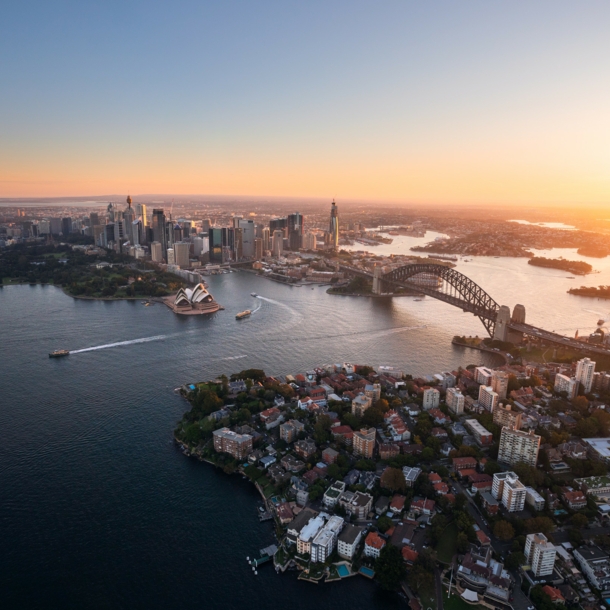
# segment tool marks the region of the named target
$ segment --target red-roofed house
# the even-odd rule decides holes
[[[567,491],[562,494],[562,496],[567,505],[573,510],[578,510],[586,507],[587,503],[586,496],[580,491]]]
[[[458,476],[463,479],[469,478],[472,474],[473,475],[477,474],[477,471],[473,469],[464,469],[459,471]]]
[[[389,510],[395,514],[401,513],[404,509],[405,502],[406,498],[405,496],[399,494],[395,494],[392,499],[389,508]]]
[[[265,422],[270,418],[273,416],[276,416],[280,414],[280,410],[279,409],[275,407],[271,407],[271,408],[265,410],[261,412],[260,412],[259,416],[261,420],[261,421]]]
[[[442,478],[436,473],[433,472],[428,475],[428,477],[430,482],[434,484],[434,483],[441,482],[442,480]]]
[[[434,408],[429,411],[430,416],[433,418],[435,423],[439,425],[447,424],[452,422],[451,418],[443,413],[440,409]]]
[[[399,455],[400,451],[399,445],[395,443],[381,443],[379,446],[379,455],[381,460],[388,460]]]
[[[318,385],[317,387],[313,387],[309,389],[309,396],[313,402],[320,406],[327,406],[327,397],[326,390]]]
[[[414,563],[418,557],[418,552],[408,546],[404,546],[402,549],[402,555],[403,559],[406,563],[410,565]]]
[[[381,550],[386,544],[385,540],[379,536],[376,532],[370,532],[367,536],[365,540],[364,551],[365,556],[377,558],[379,557]]]
[[[335,441],[344,443],[348,446],[351,446],[353,441],[353,432],[352,428],[348,425],[344,425],[331,428],[331,432]]]
[[[440,495],[446,495],[449,491],[449,489],[446,483],[441,481],[433,484],[436,493]]]
[[[479,542],[482,546],[485,546],[490,545],[491,542],[488,536],[480,529],[476,530],[476,535]]]
[[[426,499],[422,499],[418,500],[414,500],[411,504],[411,510],[417,514],[431,515],[434,510],[435,504],[434,500]]]
[[[477,460],[473,457],[458,457],[453,459],[452,463],[454,471],[457,473],[463,470],[468,469],[476,470]]]
[[[438,427],[433,427],[431,430],[431,435],[436,438],[442,441],[448,439],[448,435],[447,431],[442,428]]]
[[[545,593],[550,597],[553,604],[565,604],[565,600],[563,596],[559,590],[549,585],[545,585],[542,589],[544,593]]]

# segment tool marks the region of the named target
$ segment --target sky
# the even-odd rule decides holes
[[[86,196],[113,193],[158,193],[312,197],[408,203],[610,205],[610,4],[606,1],[468,1],[254,0],[34,1],[5,2],[0,15],[0,197]]]

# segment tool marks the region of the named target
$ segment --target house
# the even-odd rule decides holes
[[[437,494],[441,495],[445,495],[449,493],[449,489],[446,483],[441,481],[442,482],[437,482],[433,484],[434,489]]]
[[[301,457],[306,460],[310,457],[315,454],[317,448],[313,440],[307,439],[295,442],[294,447],[295,453]]]
[[[416,514],[430,515],[434,512],[435,504],[434,500],[426,499],[420,499],[411,501],[411,510]]]
[[[483,508],[486,510],[488,514],[493,515],[497,514],[499,510],[499,501],[493,497],[489,491],[481,492],[481,497]]]
[[[335,450],[331,448],[327,448],[322,451],[322,459],[325,463],[330,464],[336,463],[339,453]]]
[[[259,462],[260,465],[265,469],[266,469],[277,461],[276,457],[268,455],[268,456],[263,457]]]
[[[373,500],[373,496],[359,491],[355,492],[344,491],[339,500],[339,505],[342,506],[349,515],[353,515],[357,518],[365,518],[371,510]]]
[[[271,418],[280,414],[280,410],[276,407],[272,407],[260,412],[259,416],[260,420],[264,423],[268,421]]]
[[[346,486],[344,482],[340,481],[336,481],[325,491],[323,498],[323,502],[324,506],[328,509],[334,508],[337,504],[341,495],[345,490]]]
[[[442,428],[438,427],[433,427],[431,430],[431,435],[436,438],[440,440],[442,442],[448,440],[448,435],[447,431]]]
[[[317,386],[309,389],[309,396],[312,401],[319,406],[323,407],[327,405],[327,392],[323,387]]]
[[[272,464],[267,470],[267,476],[273,481],[275,485],[280,485],[290,480],[291,476],[280,464]]]
[[[302,479],[306,482],[307,485],[312,485],[316,480],[320,478],[320,477],[316,471],[312,469],[306,472],[302,475]]]
[[[434,408],[429,411],[430,416],[433,418],[434,422],[438,425],[443,425],[451,423],[451,418],[443,413],[439,408]]]
[[[553,604],[565,604],[565,599],[559,590],[549,585],[545,585],[542,589],[544,593],[550,597]]]
[[[416,531],[419,526],[418,522],[410,519],[405,519],[397,524],[390,535],[390,530],[385,534],[390,536],[389,543],[400,549],[407,545],[411,544],[413,540]]]
[[[296,544],[297,539],[301,531],[309,522],[313,518],[318,514],[311,509],[305,508],[291,521],[287,528],[287,539],[290,544]]]
[[[385,514],[389,511],[390,499],[382,495],[375,504],[375,513],[380,516]]]
[[[280,502],[276,507],[276,513],[281,524],[284,525],[290,523],[294,519],[294,515],[290,506],[288,502]]]
[[[475,532],[478,541],[481,546],[491,545],[491,541],[489,537],[479,528],[477,528]]]
[[[407,487],[413,487],[417,479],[420,475],[422,471],[420,468],[414,467],[405,466],[403,469],[403,474]]]
[[[379,456],[381,460],[388,460],[399,455],[400,451],[400,446],[395,443],[391,443],[383,442],[378,446]]]
[[[280,463],[288,472],[295,473],[299,472],[305,468],[305,463],[299,460],[292,455],[288,454],[281,458]]]
[[[442,478],[437,473],[431,472],[428,476],[429,481],[433,484],[437,483],[442,481]]]
[[[376,559],[379,558],[381,550],[386,544],[385,540],[379,536],[376,532],[370,532],[367,536],[365,540],[364,551],[365,556],[372,557]]]
[[[412,565],[416,561],[418,557],[418,552],[409,546],[404,546],[401,550],[403,559],[408,565]]]
[[[395,494],[390,502],[389,509],[392,513],[396,514],[400,514],[404,509],[406,498],[405,496],[399,494]]]
[[[574,510],[578,510],[586,507],[587,503],[586,496],[580,491],[567,491],[562,494],[562,498],[570,509]]]
[[[298,399],[297,404],[298,408],[302,410],[308,410],[311,406],[315,404],[311,399],[309,396],[305,396]]]

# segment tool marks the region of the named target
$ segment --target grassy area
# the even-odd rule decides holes
[[[430,589],[426,588],[422,588],[419,592],[419,596],[424,610],[428,608],[436,609],[436,599],[434,585]]]
[[[446,592],[443,592],[443,606],[444,610],[484,610],[484,606],[478,605],[474,606],[467,603],[461,599],[457,593],[452,593],[451,598],[448,597]]]
[[[457,540],[458,530],[455,523],[450,523],[445,529],[436,547],[437,554],[439,561],[448,564],[452,561],[452,559],[456,552],[457,546]]]

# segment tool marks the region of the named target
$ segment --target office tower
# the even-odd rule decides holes
[[[203,219],[201,222],[202,229],[201,229],[203,233],[209,233],[210,227],[211,227],[211,223],[210,219]]]
[[[232,220],[232,224],[233,228],[238,228],[240,225],[240,221],[244,218],[240,216],[233,216]]]
[[[332,249],[338,249],[339,234],[338,219],[338,210],[334,199],[331,206],[330,220],[329,229],[330,241],[330,245]]]
[[[307,250],[317,250],[317,239],[314,233],[309,232],[304,235],[303,240],[303,247]]]
[[[153,209],[152,218],[152,224],[153,240],[161,245],[162,253],[162,259],[165,259],[165,252],[167,248],[166,223],[165,213],[163,209]]]
[[[96,225],[92,227],[92,236],[94,240],[94,244],[100,246],[105,247],[106,243],[105,238],[105,225]]]
[[[203,251],[204,243],[204,239],[198,236],[193,238],[193,245],[194,255],[195,257],[199,257],[202,255]]]
[[[577,362],[577,366],[576,370],[575,379],[582,384],[585,394],[590,392],[592,386],[596,363],[588,358],[583,358]]]
[[[254,256],[255,260],[260,260],[262,259],[264,255],[263,246],[263,240],[260,238],[255,238],[254,242],[255,248],[255,252]]]
[[[41,235],[45,235],[50,233],[50,223],[48,219],[44,219],[39,221],[39,234]]]
[[[61,233],[65,236],[69,235],[72,231],[72,218],[70,217],[65,217],[61,219]]]
[[[142,237],[141,220],[137,219],[131,223],[131,238],[130,240],[133,246],[142,244]]]
[[[287,217],[281,217],[275,218],[270,220],[269,225],[270,235],[273,235],[275,231],[279,229],[283,231],[287,226]]]
[[[99,215],[98,213],[94,212],[90,213],[90,225],[91,227],[102,224],[100,222]]]
[[[270,230],[268,227],[264,227],[262,231],[263,249],[264,252],[271,250],[271,235]]]
[[[223,238],[222,229],[211,227],[209,230],[209,253],[210,263],[221,264],[223,261]]]
[[[169,247],[171,248],[167,248],[166,254],[167,256],[167,264],[170,265],[175,265],[176,263],[175,256],[175,252],[174,248]]]
[[[172,232],[173,230],[172,237],[172,244],[182,241],[183,237],[183,231],[181,225],[177,223],[173,225]]]
[[[244,236],[243,229],[239,228],[228,229],[233,232],[233,249],[231,258],[236,261],[242,259],[244,255],[243,250],[243,242]]]
[[[242,230],[242,255],[246,258],[251,258],[255,256],[255,246],[254,242],[255,238],[255,228],[254,221],[250,220],[239,220],[238,228]]]
[[[461,415],[464,411],[464,407],[465,399],[459,389],[455,388],[448,388],[446,394],[446,403],[450,411],[457,415]]]
[[[503,371],[492,371],[491,386],[494,392],[497,392],[499,400],[505,400],[507,397],[508,386],[508,382],[509,376],[507,372]]]
[[[531,431],[528,433],[521,431],[512,429],[508,427],[503,427],[501,434],[498,455],[498,461],[512,465],[520,462],[524,462],[532,466],[536,466],[541,438],[540,436],[536,435]]]
[[[562,374],[557,373],[555,378],[554,391],[558,393],[562,392],[566,392],[568,399],[573,400],[578,394],[579,382],[575,379]]]
[[[479,392],[478,401],[479,405],[486,409],[487,411],[492,412],[498,403],[498,394],[494,392],[491,386],[485,386],[481,385],[479,388]]]
[[[174,248],[175,264],[179,266],[182,269],[186,269],[190,267],[190,260],[189,256],[190,250],[190,244],[185,242],[178,242],[174,244]]]
[[[49,219],[50,227],[50,232],[55,235],[61,234],[62,230],[62,222],[61,218],[53,217]]]
[[[293,251],[298,251],[303,245],[304,219],[302,214],[298,212],[288,215],[287,220],[288,234],[289,248]]]
[[[283,239],[284,241],[283,232],[281,229],[276,229],[273,234],[273,243],[272,247],[273,251],[273,257],[281,257],[283,253]]]
[[[353,434],[353,451],[354,455],[358,455],[367,458],[373,458],[375,444],[376,432],[375,428],[370,428],[368,429],[363,429]]]
[[[255,226],[255,238],[259,238],[262,239],[263,235],[263,230],[265,227],[264,225],[260,223],[256,223]]]
[[[136,204],[136,217],[140,219],[142,223],[142,227],[147,227],[148,225],[146,204]]]
[[[519,430],[521,426],[522,413],[512,410],[510,404],[505,407],[501,402],[493,411],[493,422],[498,425],[505,426]]]
[[[153,262],[159,262],[159,263],[163,262],[164,258],[163,252],[163,248],[161,243],[157,241],[153,241],[151,244],[151,258]]]
[[[525,545],[524,553],[526,557],[527,563],[531,566],[531,570],[536,577],[548,576],[553,573],[556,556],[556,549],[554,545],[550,543],[544,534],[540,533],[527,535]]]
[[[127,239],[133,246],[134,242],[134,237],[132,232],[133,224],[135,217],[135,212],[131,206],[132,200],[129,195],[126,200],[127,204],[127,208],[123,212],[123,222],[126,240]]]

